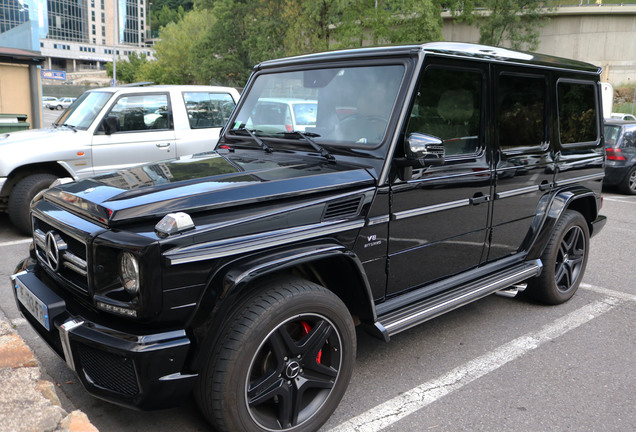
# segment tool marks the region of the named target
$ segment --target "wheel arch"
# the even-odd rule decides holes
[[[60,177],[76,177],[64,165],[56,161],[52,161],[46,162],[22,165],[10,172],[0,194],[1,198],[8,199],[15,185],[28,176],[35,174],[51,174]]]
[[[582,187],[576,187],[562,190],[555,193],[547,205],[547,208],[543,222],[534,241],[529,249],[528,256],[529,260],[538,258],[542,255],[551,233],[559,219],[567,209],[574,210],[582,214],[587,223],[590,234],[592,237],[594,228],[593,223],[599,215],[599,208],[597,195],[592,190]]]
[[[225,319],[257,293],[262,282],[281,277],[292,276],[301,277],[324,287],[340,298],[351,314],[354,320],[375,321],[376,315],[370,286],[361,264],[356,255],[341,244],[334,240],[299,245],[289,248],[260,252],[236,258],[227,262],[214,271],[210,278],[193,319],[192,324],[196,347],[191,360],[192,370],[199,370],[205,352],[215,344]]]

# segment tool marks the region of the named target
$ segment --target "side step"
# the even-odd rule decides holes
[[[394,335],[452,310],[519,283],[529,278],[540,275],[542,264],[540,260],[535,260],[521,263],[515,266],[459,287],[419,301],[408,306],[379,316],[375,325],[376,331],[380,332],[383,339],[388,342],[390,336]]]

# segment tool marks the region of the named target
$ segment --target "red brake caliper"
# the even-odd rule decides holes
[[[303,321],[301,321],[301,324],[303,328],[303,336],[304,336],[310,332],[311,328],[311,327],[307,322]],[[322,364],[321,363],[322,350],[321,349],[316,357],[316,361],[318,364]]]

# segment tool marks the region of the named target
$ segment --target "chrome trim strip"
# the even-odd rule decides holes
[[[87,267],[87,262],[79,257],[72,253],[68,251],[64,253],[63,257],[65,260],[71,262],[68,264],[83,270],[85,276]]]
[[[397,220],[409,218],[446,210],[457,208],[470,205],[470,201],[471,200],[467,199],[460,200],[424,207],[393,213],[392,218],[393,220]]]
[[[64,262],[63,265],[64,267],[68,268],[73,271],[79,274],[84,277],[88,276],[87,275],[87,271],[82,269],[78,267],[72,263],[68,262]]]
[[[496,192],[495,196],[497,200],[498,199],[506,198],[514,196],[522,195],[528,193],[534,192],[540,190],[538,185],[535,185],[527,187],[507,191],[501,192]]]
[[[367,221],[367,226],[372,226],[380,224],[382,224],[390,222],[390,215],[381,215],[383,216],[378,216],[371,218],[370,217]]]
[[[254,235],[214,241],[195,246],[191,246],[174,249],[163,254],[169,265],[174,265],[201,261],[273,247],[353,229],[359,229],[365,226],[365,220],[360,220],[342,223],[317,224],[275,231],[264,236]]]
[[[60,337],[65,359],[68,366],[71,370],[76,371],[75,365],[70,344],[69,336],[69,332],[77,327],[81,326],[85,322],[75,319],[71,319],[62,324],[59,328]]]
[[[605,176],[604,172],[599,174],[593,174],[585,176],[577,177],[560,181],[558,179],[555,185],[557,187],[584,181],[602,180]]]

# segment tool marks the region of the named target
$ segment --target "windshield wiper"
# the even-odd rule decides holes
[[[290,135],[296,135],[302,137],[305,141],[311,145],[313,149],[320,153],[321,156],[330,161],[335,161],[335,157],[327,150],[316,142],[312,137],[319,137],[320,135],[315,133],[305,132],[294,130],[295,131],[280,132],[277,134]]]
[[[74,131],[75,132],[77,132],[76,126],[68,124],[69,123],[65,123],[60,126],[66,127]]]
[[[252,131],[244,127],[240,127],[240,128],[234,130],[244,131],[257,142],[262,149],[268,153],[274,152],[273,151],[273,150],[262,140],[257,136],[253,133],[256,132],[261,132],[258,130],[252,130]]]

